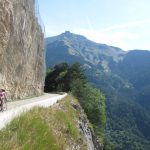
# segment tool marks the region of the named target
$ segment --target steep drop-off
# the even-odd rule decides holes
[[[42,30],[38,22],[38,20],[35,14],[35,0],[0,0],[0,65],[0,88],[4,88],[6,90],[8,97],[13,98],[11,99],[22,98],[34,95],[39,95],[43,92],[44,70],[44,44],[43,40],[44,38]]]
[[[7,150],[25,149],[36,150],[102,150],[103,147],[94,135],[94,132],[82,108],[76,99],[69,95],[67,97],[50,108],[51,107],[45,108],[36,108],[27,113],[22,115],[18,118],[14,119],[5,129],[0,131],[0,148],[4,147]]]

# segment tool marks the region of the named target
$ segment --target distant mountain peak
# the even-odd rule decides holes
[[[64,34],[67,35],[73,34],[69,31],[65,31]]]
[[[65,31],[65,32],[60,35],[67,36],[72,36],[74,34],[69,31]]]
[[[74,34],[69,31],[65,31],[64,33],[60,34],[60,36],[69,38],[74,36]]]
[[[76,34],[69,31],[65,31],[65,32],[59,35],[59,37],[63,38],[61,39],[65,38],[66,40],[66,38],[74,40],[76,39],[77,40],[87,40],[87,38],[85,36]]]

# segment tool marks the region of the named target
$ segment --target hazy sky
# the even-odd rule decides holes
[[[65,31],[71,31],[71,32],[83,35],[92,40],[99,43],[104,43],[110,45],[119,47],[125,50],[134,49],[150,49],[150,0],[39,0],[40,13],[45,26],[46,34],[47,37],[57,35]]]

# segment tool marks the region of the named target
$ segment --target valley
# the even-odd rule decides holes
[[[71,64],[75,62],[79,62],[82,66],[85,71],[88,81],[95,87],[100,90],[105,94],[106,98],[107,119],[106,134],[107,137],[112,144],[116,146],[116,150],[121,150],[128,149],[133,150],[137,149],[142,150],[148,150],[150,147],[150,108],[150,103],[149,101],[150,97],[149,93],[150,89],[150,51],[146,50],[139,50],[125,51],[119,48],[110,46],[105,44],[100,44],[90,41],[86,37],[79,35],[71,33],[67,30],[66,32],[54,37],[46,38],[46,65],[47,69],[59,63],[64,62]],[[54,56],[51,59],[50,56]]]

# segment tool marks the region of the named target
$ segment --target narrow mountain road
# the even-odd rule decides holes
[[[8,105],[7,111],[1,112],[0,113],[0,129],[4,128],[10,121],[16,117],[17,117],[23,113],[23,112],[27,112],[28,111],[32,108],[38,106],[44,107],[48,107],[54,104],[59,100],[63,99],[63,98],[68,95],[66,93],[62,95],[58,94],[44,94],[43,96],[31,98],[31,99],[22,100],[13,102],[10,102],[6,105]]]

